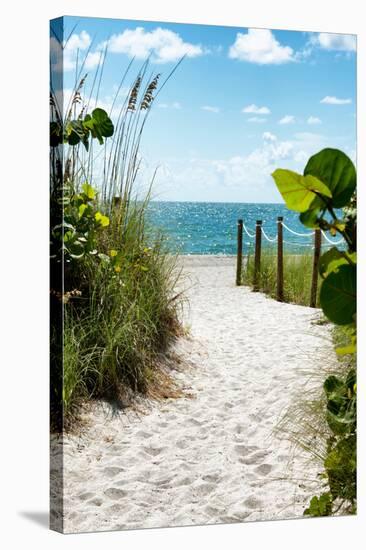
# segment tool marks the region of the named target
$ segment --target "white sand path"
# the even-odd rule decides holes
[[[187,257],[183,259],[186,272],[190,273],[191,287],[188,293],[190,308],[185,315],[190,327],[190,339],[179,339],[175,350],[191,365],[176,371],[176,377],[182,387],[191,392],[193,396],[153,403],[148,414],[137,415],[131,411],[113,415],[106,406],[96,406],[89,415],[90,427],[80,436],[67,436],[65,443],[65,532],[171,526],[299,517],[319,483],[316,479],[319,466],[305,461],[309,456],[292,455],[290,445],[272,435],[275,424],[307,381],[304,370],[333,353],[328,327],[311,323],[320,315],[318,311],[309,308],[279,303],[244,287],[235,287],[235,266],[233,258],[215,257]]]

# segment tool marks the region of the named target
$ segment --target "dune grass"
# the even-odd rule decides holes
[[[319,479],[319,492],[329,491],[328,485],[329,481],[324,471],[324,466],[329,455],[330,445],[334,445],[335,436],[327,421],[327,398],[324,389],[324,380],[331,376],[335,376],[341,380],[346,378],[351,369],[356,368],[356,355],[352,354],[340,356],[335,354],[324,357],[322,362],[309,368],[304,373],[308,380],[290,406],[284,413],[276,425],[274,432],[279,439],[287,440],[292,444],[294,453],[304,450],[307,454],[310,461],[315,461],[322,473]],[[343,346],[349,342],[349,333],[347,327],[332,325],[330,337],[335,348]],[[354,473],[348,470],[348,464],[346,460],[344,466],[340,465],[342,484],[346,487],[352,487],[355,482]],[[354,506],[346,500],[340,499],[337,503],[337,511],[344,514],[354,514]],[[312,478],[307,481],[316,481]]]
[[[309,306],[313,264],[313,256],[311,253],[299,254],[295,254],[284,252],[284,301],[295,304]],[[276,298],[277,264],[277,256],[275,250],[268,248],[262,250],[259,284],[259,290],[273,298]],[[254,258],[253,254],[249,254],[246,259],[243,274],[243,284],[253,287],[254,265]]]
[[[162,379],[158,372],[161,356],[180,329],[178,317],[182,296],[175,291],[180,274],[175,257],[166,249],[164,237],[148,225],[146,214],[153,180],[141,184],[138,178],[141,168],[140,146],[143,133],[154,99],[158,92],[159,75],[147,74],[149,65],[146,61],[132,82],[128,94],[121,101],[116,95],[110,114],[111,118],[115,104],[119,106],[113,118],[114,135],[102,144],[92,143],[88,149],[81,143],[74,146],[66,145],[51,151],[51,299],[60,303],[63,311],[62,337],[56,321],[51,330],[51,422],[57,429],[70,426],[82,401],[94,397],[117,399],[123,394],[137,392],[146,393],[155,379]],[[82,98],[85,76],[76,86],[63,125],[67,128],[69,116],[76,118],[87,111],[90,104],[96,105],[100,81],[92,97]],[[125,81],[130,65],[122,77],[117,96]],[[61,400],[62,426],[56,415]],[[63,264],[64,281],[57,280]],[[60,220],[64,220],[64,228],[60,237]],[[56,98],[51,103],[53,110],[57,109]],[[58,389],[62,377],[62,397]],[[56,112],[55,119],[60,120],[60,114]],[[60,367],[61,353],[64,361]],[[52,422],[53,409],[55,418]]]
[[[327,454],[327,441],[333,435],[326,421],[326,409],[327,401],[323,386],[324,381],[328,376],[333,375],[342,378],[346,376],[355,360],[354,356],[339,357],[335,354],[325,357],[322,363],[309,368],[304,372],[307,382],[277,424],[275,431],[279,437],[290,441],[296,449],[304,449],[309,455],[310,459],[316,460],[321,468]],[[342,327],[332,327],[330,337],[336,349],[347,337]]]
[[[109,265],[91,263],[84,266],[83,273],[82,295],[65,304],[64,348],[64,408],[66,416],[82,397],[101,397],[116,398],[124,388],[129,388],[135,392],[146,392],[151,381],[161,353],[165,350],[171,338],[179,332],[178,312],[180,305],[180,296],[175,294],[174,289],[180,273],[175,264],[175,258],[165,253],[162,242],[157,237],[152,246],[146,246],[141,249],[127,249],[140,240],[140,234],[131,232],[125,245],[120,272],[114,276],[109,274]],[[110,244],[117,247],[114,238]]]

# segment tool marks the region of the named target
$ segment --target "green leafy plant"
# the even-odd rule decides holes
[[[82,186],[81,193],[76,193],[71,184],[65,185],[64,190],[64,220],[62,224],[54,226],[51,233],[51,259],[60,262],[70,263],[82,258],[87,254],[94,255],[98,255],[97,240],[97,234],[105,228],[109,226],[110,221],[108,217],[103,214],[98,210],[97,197],[97,191],[86,182]]]
[[[334,324],[346,328],[350,339],[345,346],[336,350],[339,355],[355,354],[356,350],[356,269],[357,265],[356,244],[356,171],[351,159],[340,150],[327,148],[312,156],[309,160],[302,175],[289,170],[277,169],[272,175],[279,190],[288,208],[299,212],[300,220],[305,226],[328,231],[333,236],[340,234],[345,242],[343,248],[333,247],[321,256],[319,264],[319,272],[321,283],[319,301],[324,314]],[[304,514],[315,516],[329,515],[345,507],[353,513],[356,507],[356,372],[352,367],[344,380],[335,376],[329,376],[324,383],[324,390],[326,397],[326,419],[332,434],[328,439],[327,452],[324,462],[325,476],[329,490],[318,497],[314,496]],[[339,208],[343,208],[341,218],[337,212]]]
[[[68,144],[72,146],[78,145],[81,141],[88,152],[89,148],[89,142],[90,138],[97,139],[100,145],[104,145],[104,138],[112,137],[114,133],[114,126],[106,111],[100,108],[95,108],[91,114],[85,112],[86,106],[83,107],[76,118],[75,106],[81,102],[80,92],[86,80],[86,74],[82,79],[74,92],[70,107],[65,117],[62,116],[62,112],[55,95],[51,93],[50,99],[51,109],[50,134],[50,147],[55,148],[63,144]]]
[[[131,85],[130,91],[122,101],[117,92],[113,102],[110,117],[99,107],[88,114],[88,106],[97,102],[100,84],[95,75],[91,90],[96,95],[84,100],[79,93],[85,79],[74,90],[66,117],[61,117],[55,94],[51,95],[51,266],[51,421],[52,429],[59,431],[70,426],[77,417],[80,401],[91,397],[131,400],[134,392],[149,392],[150,397],[173,396],[177,393],[173,382],[161,368],[163,354],[171,340],[180,330],[178,311],[182,295],[175,290],[180,273],[174,256],[166,250],[163,237],[149,225],[146,212],[150,197],[151,181],[142,194],[135,184],[141,165],[140,145],[144,128],[157,93],[160,75],[148,76],[149,64],[146,60]],[[130,65],[128,65],[117,90],[122,90]],[[160,87],[164,85],[173,73],[178,63]],[[93,139],[102,146],[92,147]]]
[[[304,515],[309,515],[315,517],[327,516],[330,515],[332,508],[332,498],[330,493],[325,493],[319,497],[315,496],[311,499],[309,507],[304,511]]]

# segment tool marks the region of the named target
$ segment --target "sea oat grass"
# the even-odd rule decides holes
[[[284,301],[300,305],[309,306],[313,264],[313,258],[312,254],[296,254],[284,253]],[[273,298],[276,298],[277,271],[277,257],[275,251],[263,249],[261,257],[261,261],[259,283],[259,290]],[[250,254],[245,263],[245,269],[243,275],[243,283],[249,286],[253,286],[254,268],[254,256]]]
[[[116,399],[127,391],[158,395],[161,382],[161,395],[177,394],[177,390],[167,382],[168,375],[161,370],[162,357],[174,337],[180,330],[178,315],[182,297],[175,290],[180,276],[175,257],[166,250],[164,238],[148,226],[146,216],[153,178],[142,187],[140,179],[141,160],[140,147],[145,125],[157,94],[160,75],[147,75],[149,63],[145,62],[131,84],[129,93],[121,103],[117,96],[127,76],[130,66],[125,71],[109,114],[113,121],[113,135],[96,143],[91,137],[87,146],[81,141],[63,146],[64,160],[62,173],[58,147],[51,150],[51,204],[54,220],[65,220],[71,243],[77,233],[80,237],[75,246],[63,241],[59,246],[60,235],[54,227],[52,266],[56,272],[62,262],[64,269],[64,286],[50,289],[52,296],[64,304],[62,349],[60,349],[60,338],[55,338],[51,351],[63,356],[62,374],[63,389],[61,398],[58,393],[57,361],[54,362],[55,380],[51,401],[57,403],[62,398],[65,426],[70,425],[81,402],[94,397]],[[75,90],[66,113],[66,120],[56,117],[57,123],[67,128],[71,117],[78,122],[98,104],[98,97],[106,54],[93,80],[89,99],[82,98],[86,80],[77,74]],[[160,86],[160,91],[174,71],[177,65]],[[51,105],[56,112],[56,98],[52,98]],[[55,335],[60,328],[55,326],[52,331]],[[118,112],[113,115],[114,107]]]

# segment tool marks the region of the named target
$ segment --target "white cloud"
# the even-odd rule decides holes
[[[268,120],[266,118],[258,117],[251,117],[247,119],[249,121],[247,122],[256,123],[264,123]]]
[[[275,135],[268,131],[267,131],[263,133],[262,137],[264,141],[276,141],[277,139],[277,137]]]
[[[296,145],[297,151],[304,151],[306,154],[306,158],[307,158],[322,148],[326,146],[330,146],[334,145],[335,141],[331,138],[322,134],[311,132],[299,132],[294,134],[294,142]]]
[[[321,119],[317,117],[311,116],[309,116],[307,120],[307,123],[310,125],[317,125],[322,123]]]
[[[79,34],[72,34],[68,40],[64,45],[64,50],[67,51],[85,50],[89,47],[91,43],[91,39],[89,34],[84,30]]]
[[[193,158],[180,161],[171,166],[165,171],[168,175],[158,174],[158,183],[160,187],[169,186],[175,198],[180,193],[179,197],[187,197],[187,193],[194,196],[198,193],[213,197],[218,193],[221,200],[228,197],[235,200],[239,199],[257,201],[262,199],[280,200],[270,174],[280,165],[287,166],[291,161],[294,151],[294,145],[289,141],[281,141],[268,139],[268,135],[257,148],[246,154],[219,159],[207,159]],[[189,182],[189,192],[187,188],[187,182]]]
[[[352,103],[352,100],[349,98],[345,99],[341,99],[334,96],[325,96],[320,102],[320,103],[338,105],[348,104]]]
[[[228,187],[234,186],[247,187],[252,186],[254,181],[260,185],[269,178],[278,161],[282,161],[290,158],[293,150],[293,144],[288,141],[278,142],[264,139],[263,144],[259,147],[247,155],[232,157],[228,159],[212,161],[212,166],[217,176],[220,176],[221,184]]]
[[[138,59],[144,59],[151,55],[154,62],[158,63],[177,62],[183,55],[191,58],[205,54],[202,46],[184,42],[180,35],[168,29],[164,29],[159,27],[151,31],[147,31],[142,27],[138,27],[133,30],[127,29],[119,34],[112,35],[108,43],[108,51],[115,53],[123,53]]]
[[[57,51],[57,45],[52,42],[57,42],[53,37],[51,41],[51,55],[58,61],[53,62],[53,69],[69,71],[75,69],[77,59],[79,67],[84,63],[85,70],[92,70],[101,63],[106,46],[108,45],[108,51],[114,53],[123,53],[138,59],[145,59],[152,54],[152,60],[157,63],[175,62],[184,56],[195,57],[209,52],[198,45],[184,42],[180,35],[168,29],[157,28],[150,32],[146,32],[141,26],[133,30],[126,29],[123,33],[112,35],[108,42],[104,41],[98,45],[94,51],[88,51],[92,43],[90,35],[84,30],[78,34],[74,33],[63,46],[63,64]]]
[[[51,37],[51,49],[52,69],[58,71],[67,71],[74,70],[77,62],[79,69],[83,66],[87,70],[91,70],[101,63],[103,56],[102,49],[99,49],[94,52],[88,51],[91,45],[91,36],[84,30],[77,34],[72,34],[68,40],[62,44],[62,49],[58,41]]]
[[[288,46],[284,46],[279,43],[271,31],[267,29],[256,29],[250,28],[247,33],[237,33],[235,43],[229,48],[229,57],[231,58],[258,64],[280,64],[289,62],[295,60],[294,56],[294,52],[292,48]]]
[[[221,110],[217,107],[206,105],[205,105],[201,107],[202,110],[211,112],[215,113],[219,113],[220,111]]]
[[[63,68],[65,71],[74,70],[76,66],[77,61],[80,69],[84,62],[84,68],[90,70],[96,67],[101,61],[102,56],[101,51],[95,52],[87,52],[91,44],[91,39],[89,34],[85,31],[81,31],[81,34],[73,34],[64,45],[63,62]]]
[[[320,33],[311,36],[310,42],[315,45],[323,49],[329,50],[344,51],[356,51],[356,36],[348,34],[324,33]]]
[[[286,124],[290,124],[295,123],[295,117],[292,115],[286,115],[278,121],[278,123],[283,125]]]
[[[242,110],[243,113],[249,113],[259,115],[263,115],[270,114],[270,112],[269,108],[265,106],[261,107],[256,106],[258,105],[252,104],[245,107]]]
[[[173,102],[171,103],[159,103],[158,106],[160,108],[167,109],[171,108],[172,109],[180,110],[182,107],[182,105],[178,102]]]
[[[281,198],[270,174],[276,169],[280,167],[302,172],[309,157],[325,147],[341,148],[347,151],[342,138],[333,134],[327,135],[311,132],[300,132],[283,141],[270,132],[265,130],[262,134],[262,139],[256,147],[235,156],[214,159],[200,158],[171,159],[167,161],[165,173],[159,171],[157,181],[158,190],[167,200],[206,200],[256,202],[281,202]]]
[[[102,61],[104,56],[102,51],[98,51],[94,52],[89,52],[85,60],[85,66],[84,64],[85,69],[90,70],[91,70],[98,66]],[[80,62],[79,65],[80,67]]]

